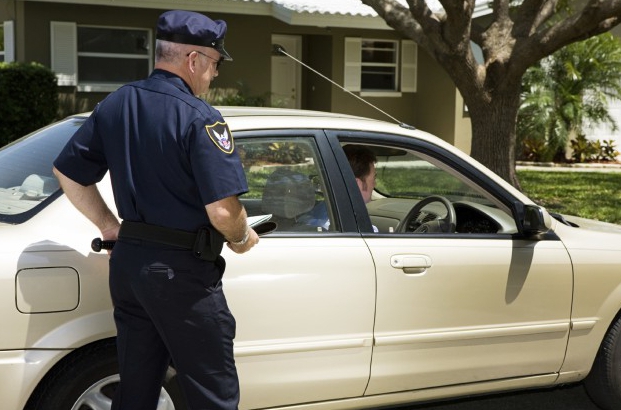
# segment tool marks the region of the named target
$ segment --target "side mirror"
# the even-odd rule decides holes
[[[541,234],[548,232],[551,226],[551,219],[549,215],[542,207],[535,205],[525,205],[523,210],[522,231],[525,235],[529,236]]]

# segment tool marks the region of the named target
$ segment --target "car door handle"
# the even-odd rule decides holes
[[[391,266],[396,269],[401,269],[404,273],[409,274],[420,274],[426,271],[432,264],[431,257],[424,255],[418,255],[403,254],[399,255],[393,255],[391,258]]]

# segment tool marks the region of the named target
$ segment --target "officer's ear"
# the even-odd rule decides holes
[[[196,66],[197,62],[198,54],[195,50],[190,52],[186,54],[186,59],[185,64],[187,64],[187,68],[192,72],[194,73],[196,70]]]

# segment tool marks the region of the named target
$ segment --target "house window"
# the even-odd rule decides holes
[[[145,29],[92,26],[79,26],[74,23],[52,22],[52,69],[56,72],[59,79],[59,85],[77,85],[79,91],[113,91],[126,83],[146,77],[152,69],[151,36],[151,30]]]
[[[398,79],[398,45],[397,41],[378,40],[367,40],[363,39],[361,42],[361,91],[397,91]]]
[[[150,71],[150,35],[149,30],[100,27],[78,26],[77,32],[78,38],[78,82],[81,84],[85,83],[122,84],[146,77]]]
[[[351,91],[358,91],[362,94],[381,96],[397,96],[404,92],[416,92],[417,58],[417,45],[411,40],[385,40],[377,39],[345,38],[344,87]]]

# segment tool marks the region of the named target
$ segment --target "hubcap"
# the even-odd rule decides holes
[[[70,410],[110,410],[114,393],[121,377],[117,374],[105,378],[100,380],[87,389],[78,399]],[[173,401],[164,388],[162,388],[158,403],[157,410],[175,410]]]

